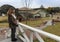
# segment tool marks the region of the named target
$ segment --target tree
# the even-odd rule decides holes
[[[49,7],[47,10],[50,14],[55,13],[60,11],[60,7]]]
[[[32,0],[24,0],[24,3],[25,7],[29,8],[31,4]]]
[[[15,9],[13,6],[9,5],[5,5],[1,6],[1,13],[2,13],[6,14],[9,8],[11,8]]]
[[[28,8],[30,8],[30,7],[32,0],[24,0],[24,6]],[[26,23],[27,25],[27,20],[29,16],[26,16]],[[26,15],[30,12],[27,10],[26,13]]]
[[[44,9],[44,6],[42,4],[40,8],[43,9]]]

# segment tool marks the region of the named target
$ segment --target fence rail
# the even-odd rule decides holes
[[[38,33],[36,34],[40,34],[50,38],[55,40],[59,42],[60,42],[60,36],[55,35],[44,31],[39,29],[37,29],[33,27],[31,27],[27,25],[20,23],[19,24],[20,29],[24,28],[23,27],[27,29],[33,31],[31,32],[35,32],[35,34]],[[40,37],[39,40],[43,41],[42,37],[41,39]],[[35,35],[38,37],[40,36]]]
[[[34,33],[36,37],[39,41],[40,42],[44,42],[44,41],[39,34],[43,35],[44,36],[48,37],[57,41],[58,42],[60,42],[60,36],[55,35],[44,31],[39,29],[37,29],[33,27],[23,24],[17,21],[18,26],[20,31],[21,31],[22,35],[23,36],[19,36],[20,39],[25,42],[33,42],[33,35]],[[24,30],[25,28],[31,31],[31,34],[29,39],[25,32]],[[16,19],[16,18],[13,14],[12,16]]]

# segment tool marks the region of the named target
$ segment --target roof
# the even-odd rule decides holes
[[[27,10],[29,12],[27,13],[36,14],[41,11],[46,11],[40,8],[31,9],[29,8],[23,7],[19,9],[21,11],[19,12],[26,13]]]
[[[30,12],[33,14],[35,14],[39,12],[41,10],[35,10],[34,12],[34,10]]]

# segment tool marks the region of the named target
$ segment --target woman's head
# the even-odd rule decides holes
[[[7,14],[12,15],[10,14],[15,13],[15,9],[11,8],[9,8]]]

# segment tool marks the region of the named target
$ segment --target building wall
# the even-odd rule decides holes
[[[38,13],[42,16],[40,17],[46,17],[46,15],[47,13],[43,11],[41,11]]]

